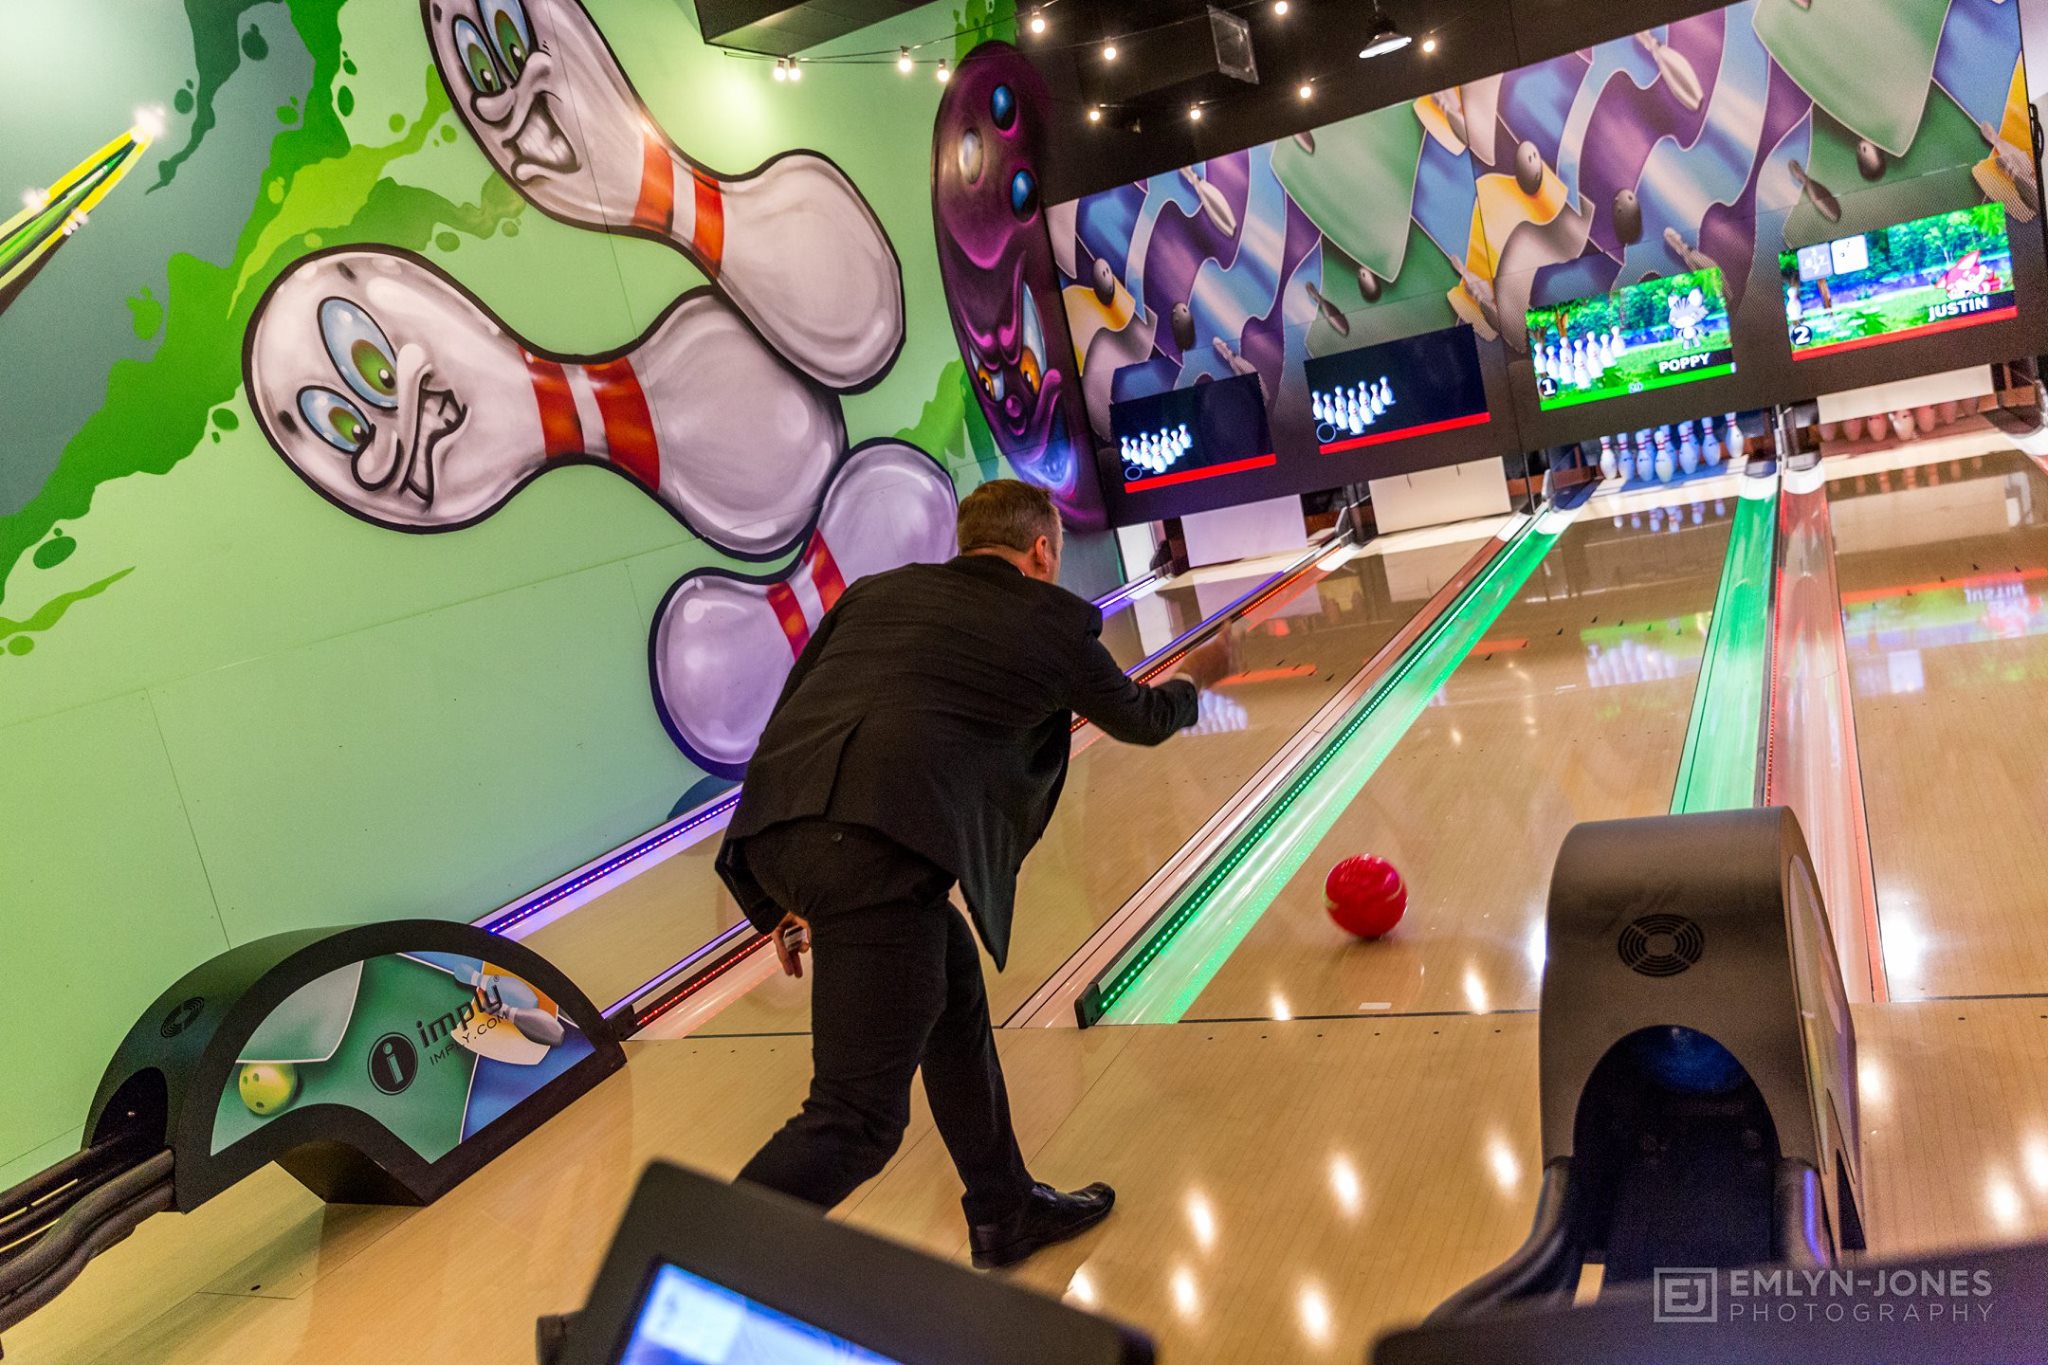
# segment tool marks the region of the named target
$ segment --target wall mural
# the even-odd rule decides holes
[[[727,779],[742,773],[781,684],[821,614],[860,576],[952,553],[953,483],[930,457],[901,442],[864,447],[850,458],[838,393],[869,386],[887,372],[904,342],[900,263],[874,212],[839,168],[814,152],[786,152],[740,177],[720,176],[679,149],[644,106],[587,11],[574,0],[421,0],[437,69],[467,129],[500,173],[533,207],[575,228],[653,238],[684,252],[714,283],[677,298],[643,334],[599,355],[553,355],[517,335],[456,281],[420,256],[397,250],[338,249],[306,257],[275,280],[255,310],[245,344],[245,392],[265,436],[306,483],[345,511],[393,531],[454,531],[487,518],[536,476],[567,463],[596,463],[630,480],[695,533],[737,559],[770,559],[809,543],[780,575],[759,580],[716,569],[694,570],[666,594],[649,633],[653,697],[668,733],[698,767]]]
[[[1049,490],[1068,525],[1096,530],[1106,523],[1088,437],[1072,395],[1076,372],[1035,170],[1045,148],[1048,93],[1041,77],[1019,50],[1004,42],[987,42],[976,48],[953,76],[939,106],[932,152],[932,187],[935,236],[954,332],[981,410],[1000,450],[1020,476]]]
[[[1277,442],[1313,449],[1304,359],[1463,322],[1526,355],[1524,310],[1708,266],[1724,270],[1730,309],[1779,307],[1778,250],[1959,206],[1953,177],[1933,174],[1967,167],[1977,191],[2023,222],[2037,215],[2016,4],[2009,0],[1874,0],[1817,7],[1802,0],[1753,0],[1059,205],[1049,213],[1089,423],[1107,441],[1110,402],[1238,374],[1258,374],[1271,402]]]

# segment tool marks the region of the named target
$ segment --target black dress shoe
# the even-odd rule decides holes
[[[1044,1247],[1073,1238],[1105,1218],[1114,1206],[1115,1192],[1108,1184],[1096,1183],[1066,1194],[1039,1182],[1029,1192],[1021,1209],[1001,1222],[975,1225],[969,1230],[974,1268],[986,1270],[1014,1265]]]

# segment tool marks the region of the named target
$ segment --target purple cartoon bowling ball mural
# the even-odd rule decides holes
[[[953,327],[977,400],[998,447],[1020,477],[1049,490],[1069,527],[1094,530],[1106,524],[1086,429],[1076,398],[1073,358],[1037,173],[1044,141],[1045,86],[1022,53],[1004,42],[982,44],[962,62],[939,105],[933,146],[933,205],[939,261]]]

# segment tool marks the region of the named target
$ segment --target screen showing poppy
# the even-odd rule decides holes
[[[1649,279],[1603,294],[1527,311],[1528,340],[1541,409],[1547,411],[1717,377],[1735,371],[1729,320],[1720,269],[1712,268]]]

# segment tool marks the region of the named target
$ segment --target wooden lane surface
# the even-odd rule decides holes
[[[1857,737],[1876,884],[1878,920],[1891,991],[1897,999],[2048,992],[2048,797],[2038,737],[2048,731],[2048,538],[2048,477],[2018,453],[2005,452],[1936,465],[1835,481],[1829,485]]]
[[[1720,508],[1678,505],[1675,532],[1605,515],[1600,505],[1583,512],[1379,769],[1189,1009],[1188,1020],[1329,1016],[1534,1008],[1537,1003],[1550,869],[1565,833],[1580,821],[1661,814],[1669,808],[1703,645],[1729,533],[1732,498]],[[1322,884],[1334,863],[1355,853],[1383,855],[1402,873],[1410,894],[1404,922],[1378,942],[1354,941],[1329,921]]]

